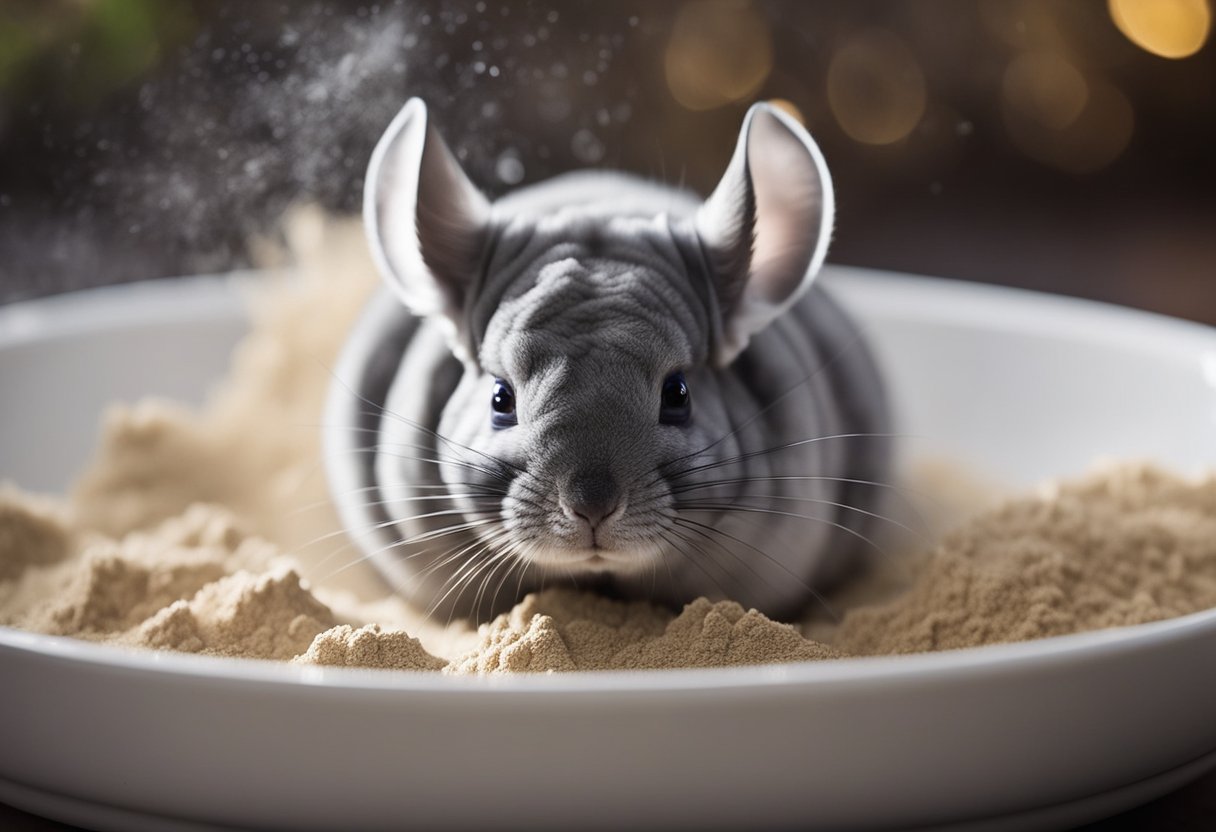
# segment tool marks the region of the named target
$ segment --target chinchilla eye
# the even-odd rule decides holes
[[[678,371],[668,376],[664,381],[661,393],[661,401],[660,420],[661,424],[677,425],[684,424],[689,419],[691,411],[690,393],[683,372]]]
[[[496,379],[494,383],[491,401],[491,408],[492,412],[491,419],[494,428],[504,428],[517,424],[516,408],[514,391],[508,383],[501,379]]]

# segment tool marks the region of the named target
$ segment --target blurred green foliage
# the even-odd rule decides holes
[[[55,17],[45,11],[56,4],[34,5],[15,2],[0,6],[0,91],[9,91],[24,68],[52,41]]]
[[[171,49],[187,40],[199,27],[189,3],[160,0],[4,0],[0,5],[0,93],[10,104],[36,92],[43,103],[72,110],[90,110],[111,94],[146,73]]]

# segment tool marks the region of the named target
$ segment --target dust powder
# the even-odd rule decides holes
[[[529,595],[508,612],[476,629],[462,622],[440,626],[390,595],[341,534],[319,471],[318,424],[331,367],[345,333],[375,282],[358,229],[305,211],[289,227],[297,267],[293,276],[254,289],[252,332],[237,351],[230,376],[199,413],[161,400],[116,407],[106,415],[95,457],[68,498],[50,499],[0,487],[0,624],[125,646],[327,665],[467,674],[714,667],[934,651],[1024,640],[1171,618],[1216,606],[1216,477],[1188,480],[1147,464],[1113,465],[977,511],[925,551],[886,562],[827,601],[843,613],[832,619],[818,606],[805,622],[779,623],[729,600],[697,599],[679,611],[564,589]]]

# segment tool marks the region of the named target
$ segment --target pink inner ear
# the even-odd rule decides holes
[[[369,165],[365,198],[365,220],[374,256],[380,269],[406,305],[419,314],[447,316],[458,328],[466,294],[477,274],[484,245],[489,212],[488,203],[463,172],[437,131],[429,123],[425,105],[418,99],[408,101],[379,142]]]
[[[461,299],[474,277],[480,258],[489,207],[485,199],[467,178],[453,155],[435,129],[428,125],[420,166],[415,222],[422,259],[447,296]]]
[[[785,303],[802,285],[824,235],[824,175],[820,162],[803,141],[771,111],[761,110],[754,114],[748,139],[748,163],[755,203],[755,230],[751,274],[746,292],[755,298],[773,304]]]

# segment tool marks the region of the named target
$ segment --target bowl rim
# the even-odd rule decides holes
[[[449,675],[441,672],[316,666],[269,660],[191,654],[93,642],[0,626],[0,657],[13,652],[52,660],[221,683],[305,687],[329,690],[409,692],[476,696],[547,692],[598,694],[636,693],[649,694],[695,690],[786,689],[793,687],[869,687],[874,683],[919,684],[955,678],[1024,672],[1029,668],[1103,658],[1198,637],[1216,638],[1216,607],[1174,618],[1039,639],[925,653],[716,668],[506,674],[482,676]],[[1069,320],[1068,333],[1080,340],[1115,344],[1157,354],[1189,350],[1199,352],[1202,376],[1216,388],[1216,327],[1108,303],[1017,288],[831,264],[825,270],[831,283],[841,278],[881,305],[915,308],[917,303],[933,306],[934,314],[965,322],[974,321],[977,303],[990,313],[994,301],[1012,311],[999,321],[1001,329],[1062,335],[1061,321]],[[83,334],[153,317],[162,323],[168,314],[181,320],[249,314],[241,297],[265,272],[246,270],[224,274],[169,278],[93,288],[19,301],[0,307],[0,349],[67,335]],[[919,289],[912,304],[891,289],[915,281]],[[935,302],[944,292],[954,296],[947,315]],[[183,293],[196,302],[182,305]]]
[[[921,653],[725,667],[648,670],[592,670],[551,673],[512,673],[481,675],[458,675],[432,671],[317,666],[282,661],[203,655],[87,641],[71,637],[49,635],[0,626],[0,659],[9,651],[61,662],[222,683],[275,687],[305,687],[350,691],[381,691],[470,695],[552,692],[594,694],[640,693],[647,694],[715,690],[818,688],[871,689],[877,682],[887,687],[910,684],[945,683],[960,677],[991,677],[1111,658],[1117,654],[1139,652],[1194,638],[1216,638],[1216,607],[1174,618],[1025,641]]]
[[[819,278],[847,296],[855,292],[866,295],[867,301],[889,309],[932,309],[934,315],[956,322],[974,323],[977,305],[991,317],[992,306],[998,303],[1007,314],[985,323],[986,328],[1021,332],[1077,335],[1077,339],[1136,347],[1156,353],[1174,351],[1183,344],[1190,349],[1208,349],[1216,363],[1216,326],[1104,301],[950,277],[933,276],[830,263],[826,263]],[[86,288],[0,304],[0,349],[70,334],[93,332],[141,318],[184,320],[235,315],[248,319],[247,295],[268,277],[291,280],[290,268],[242,269],[224,273],[177,276]],[[949,305],[944,307],[938,302],[943,294],[951,295]],[[1204,374],[1216,387],[1216,369]],[[915,281],[918,290],[909,295],[905,287]],[[183,293],[190,296],[192,304],[181,304]],[[1070,323],[1067,332],[1059,325],[1065,318]],[[1163,334],[1174,343],[1167,345],[1160,340]]]
[[[272,269],[258,270],[248,269],[219,274],[160,278],[87,288],[0,304],[0,350],[57,338],[90,334],[149,319],[159,323],[217,318],[228,319],[236,313],[241,321],[249,318],[248,294],[268,276],[281,277],[288,272]]]

